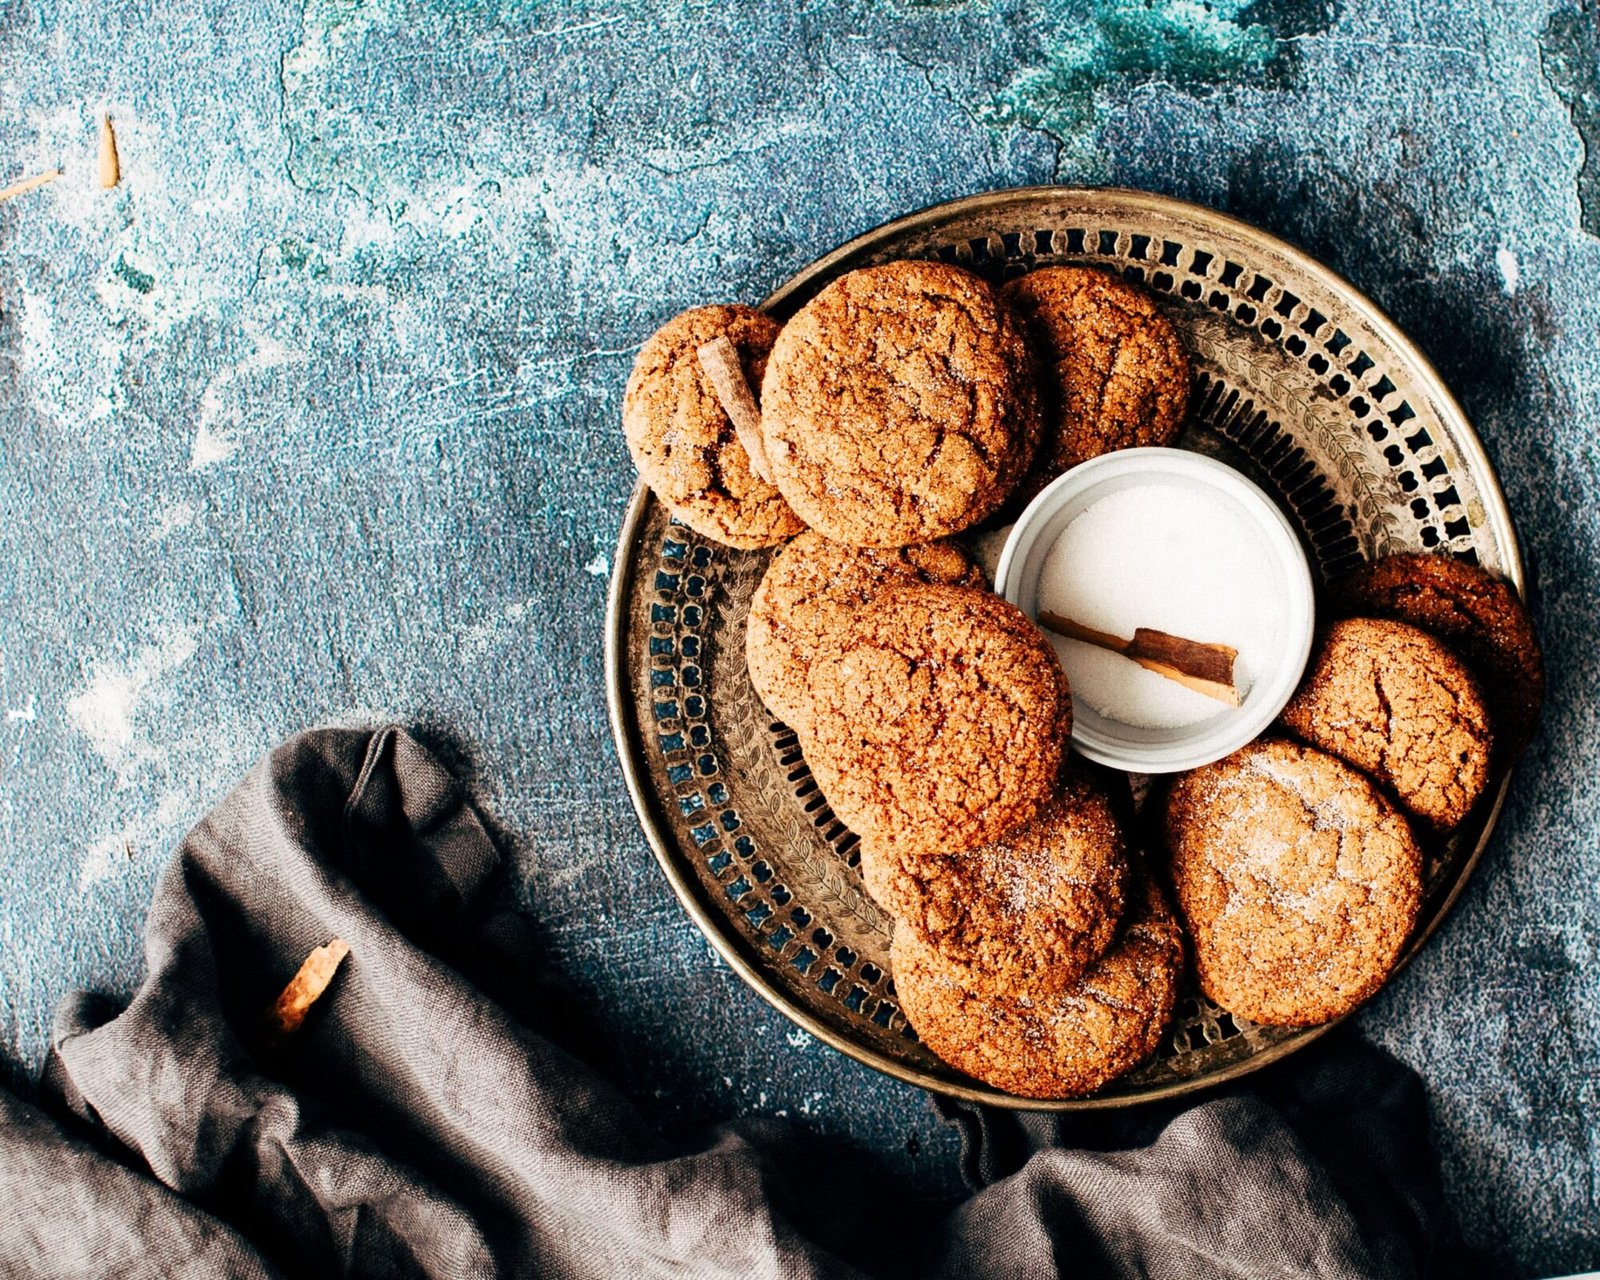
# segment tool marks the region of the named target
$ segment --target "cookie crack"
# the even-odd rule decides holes
[[[1103,375],[1100,380],[1094,404],[1094,416],[1097,421],[1103,419],[1107,394],[1115,373],[1117,361],[1126,338],[1124,333],[1119,332],[1113,340],[1107,357],[1103,363]]]
[[[1392,704],[1384,685],[1382,669],[1374,665],[1372,678],[1374,691],[1383,719],[1378,746],[1378,757],[1377,768],[1387,776],[1391,773],[1389,758],[1393,740],[1394,713]]]

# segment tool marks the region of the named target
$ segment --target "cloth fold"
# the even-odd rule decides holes
[[[1346,1036],[1299,1070],[1187,1110],[1142,1110],[1104,1119],[1030,1116],[944,1104],[963,1134],[967,1172],[982,1189],[939,1213],[866,1184],[857,1159],[766,1123],[733,1123],[669,1144],[619,1091],[559,1044],[570,1031],[554,983],[544,983],[528,926],[490,890],[500,860],[492,837],[450,773],[414,738],[395,730],[307,732],[274,751],[186,838],[158,884],[145,929],[148,977],[125,1009],[85,995],[61,1007],[37,1107],[0,1091],[0,1270],[7,1276],[971,1276],[1408,1276],[1424,1274],[1443,1220],[1420,1085],[1399,1063]],[[334,935],[350,942],[350,954],[302,1029],[278,1051],[263,1046],[256,1019],[308,952]]]

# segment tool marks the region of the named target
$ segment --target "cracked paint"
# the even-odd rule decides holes
[[[1590,0],[1577,8],[1562,8],[1552,15],[1540,38],[1540,59],[1545,79],[1567,109],[1582,146],[1582,156],[1575,181],[1581,228],[1591,235],[1600,236],[1600,9]]]
[[[1044,131],[1062,148],[1062,159],[1078,177],[1102,181],[1107,168],[1097,145],[1097,130],[1110,109],[1109,95],[1158,80],[1192,92],[1227,84],[1265,83],[1281,73],[1292,56],[1283,38],[1326,29],[1335,14],[1331,5],[1279,3],[1268,13],[1248,0],[1101,0],[1092,6],[1086,22],[1058,23],[1040,39],[1040,56],[977,110],[978,118],[998,127],[1017,125]]]

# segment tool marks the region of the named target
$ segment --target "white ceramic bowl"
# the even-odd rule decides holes
[[[1040,572],[1053,543],[1073,520],[1100,499],[1130,487],[1154,483],[1192,487],[1231,507],[1260,537],[1276,576],[1269,594],[1281,610],[1277,633],[1281,639],[1263,670],[1257,673],[1240,708],[1220,708],[1217,716],[1176,728],[1145,728],[1126,725],[1102,716],[1080,698],[1074,698],[1072,742],[1081,755],[1107,765],[1147,775],[1188,770],[1221,758],[1259,736],[1279,714],[1299,682],[1311,651],[1314,623],[1314,592],[1308,561],[1294,529],[1272,500],[1239,472],[1209,457],[1178,449],[1138,448],[1110,453],[1083,463],[1056,479],[1033,500],[1009,533],[995,573],[995,590],[1032,617],[1037,615]]]

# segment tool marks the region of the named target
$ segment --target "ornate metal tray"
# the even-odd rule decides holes
[[[959,263],[995,280],[1053,263],[1086,263],[1121,272],[1157,296],[1186,338],[1196,371],[1190,418],[1180,444],[1226,458],[1275,496],[1301,535],[1324,580],[1385,552],[1418,549],[1470,558],[1523,585],[1518,543],[1498,481],[1469,422],[1426,358],[1365,296],[1308,256],[1245,223],[1180,201],[1127,190],[1043,187],[979,195],[911,214],[858,237],[797,273],[762,304],[784,319],[837,275],[859,266],[917,256]],[[1219,1010],[1191,989],[1157,1058],[1091,1098],[1069,1101],[1019,1100],[947,1068],[918,1042],[898,1006],[888,961],[890,922],[860,887],[855,837],[834,818],[810,776],[794,734],[767,714],[744,673],[743,636],[749,601],[771,553],[734,551],[678,526],[640,485],[622,523],[607,616],[608,701],[620,760],[645,833],[683,906],[737,973],[786,1016],[828,1044],[905,1082],[990,1104],[1043,1109],[1107,1108],[1195,1091],[1244,1074],[1296,1049],[1326,1030],[1258,1027]],[[1430,854],[1428,894],[1408,960],[1447,914],[1491,835],[1509,780],[1501,777],[1466,827]]]

